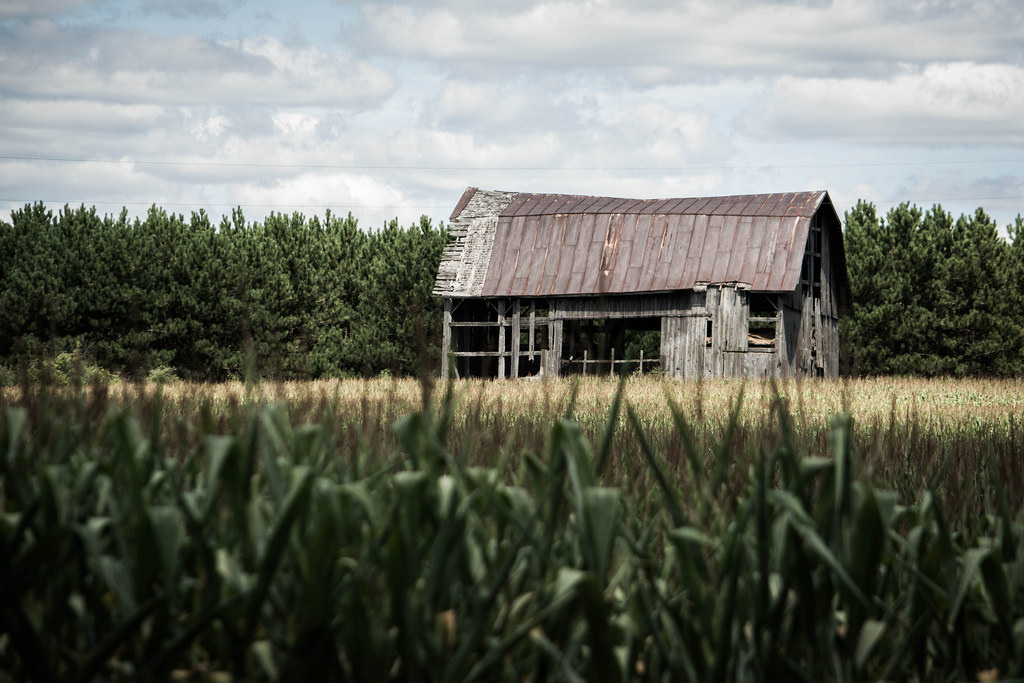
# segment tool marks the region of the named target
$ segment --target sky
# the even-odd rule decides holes
[[[408,226],[422,215],[445,222],[466,188],[655,198],[827,189],[841,216],[863,198],[884,213],[903,201],[926,209],[938,204],[957,217],[981,207],[1003,227],[1024,211],[1024,0],[779,0],[563,0],[398,0],[364,3],[335,0],[0,0],[0,220],[29,202],[94,206],[103,214],[144,215],[152,204],[185,216],[202,209],[217,219],[240,206],[248,220],[262,220],[270,213],[353,214],[364,228],[376,229],[393,217]]]

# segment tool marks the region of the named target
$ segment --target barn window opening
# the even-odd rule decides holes
[[[712,348],[713,330],[713,325],[712,320],[708,319],[706,322],[706,331],[705,348]]]
[[[653,317],[642,318],[586,319],[565,321],[565,339],[562,353],[561,370],[562,374],[597,375],[614,375],[651,372],[660,366],[661,331],[659,318]]]
[[[776,337],[778,317],[778,300],[776,296],[762,293],[751,293],[748,322],[748,350],[755,351],[775,351]]]

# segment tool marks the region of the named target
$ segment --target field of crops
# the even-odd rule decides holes
[[[328,680],[730,680],[995,679],[1024,674],[1024,444],[1024,382],[884,379],[841,382],[677,382],[654,379],[460,383],[452,387],[400,380],[242,385],[114,385],[89,388],[0,388],[0,680],[241,680],[312,678]]]

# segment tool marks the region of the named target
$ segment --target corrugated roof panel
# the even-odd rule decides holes
[[[662,259],[671,248],[672,240],[672,234],[669,230],[669,217],[662,214],[652,216],[651,237],[651,245],[648,250],[648,254],[643,265],[648,283],[647,290],[655,290],[655,280],[661,269]]]
[[[576,241],[579,235],[580,224],[583,215],[577,214],[568,214],[565,218],[565,224],[562,232],[561,247],[558,251],[559,255],[556,267],[555,279],[552,285],[552,292],[568,292],[572,275],[572,263],[576,250]]]
[[[618,291],[638,291],[639,283],[640,265],[647,247],[647,238],[649,230],[649,216],[637,214],[624,216],[624,233],[617,262],[616,269],[620,275],[613,286]]]
[[[755,208],[759,206],[762,199],[755,195],[743,195],[736,198],[734,209],[736,215],[743,216],[752,216]]]
[[[534,255],[529,280],[526,291],[539,296],[547,294],[551,289],[559,252],[561,251],[560,238],[564,228],[565,214],[540,217],[537,237],[534,248]]]
[[[675,283],[680,275],[679,269],[673,267],[672,255],[678,242],[682,237],[679,225],[683,217],[679,215],[659,215],[654,218],[661,224],[662,236],[659,243],[656,259],[651,267],[649,291],[662,291],[674,289]]]
[[[670,216],[670,227],[675,233],[674,244],[672,250],[663,261],[665,266],[662,270],[665,274],[665,286],[658,286],[659,290],[687,289],[693,286],[696,270],[695,265],[691,270],[690,277],[687,277],[687,266],[689,262],[691,245],[697,238],[696,222],[698,218],[692,214]],[[703,240],[702,234],[699,239]],[[702,247],[702,243],[697,249]]]
[[[733,243],[730,250],[730,258],[725,268],[727,273],[734,275],[736,281],[750,283],[750,281],[742,278],[743,267],[750,235],[751,226],[753,218],[749,216],[741,216],[736,219]]]
[[[776,246],[775,264],[768,279],[767,287],[768,291],[778,291],[784,281],[789,261],[791,246],[793,241],[796,219],[777,217],[779,228]]]
[[[524,193],[518,193],[499,215],[502,217],[512,217],[516,215],[519,209],[526,204],[531,195]]]
[[[634,227],[634,248],[630,255],[629,267],[635,267],[639,268],[643,263],[648,250],[651,232],[652,218],[650,214],[641,214],[636,216]]]
[[[704,197],[702,198],[697,198],[692,205],[686,208],[687,212],[691,212],[697,214],[704,214],[708,213],[703,209],[712,202],[714,198],[712,197]]]
[[[523,215],[544,215],[557,213],[560,206],[564,205],[565,196],[545,194],[535,196],[535,200],[524,205],[520,212]]]
[[[768,282],[775,256],[777,243],[779,221],[759,214],[756,219],[763,222],[763,230],[761,234],[761,241],[760,250],[754,283],[752,283],[752,288],[756,290],[768,290]]]
[[[510,219],[500,219],[497,228],[499,232],[504,228],[507,233],[504,253],[493,253],[488,269],[488,283],[496,279],[495,286],[490,293],[507,292],[511,290],[523,237],[523,226],[525,219],[521,218],[512,218]]]
[[[795,289],[799,283],[803,260],[810,224],[810,218],[799,217],[801,218],[790,218],[784,219],[794,221],[792,241],[790,245],[790,252],[786,270],[783,280],[780,285],[780,289],[787,290]]]
[[[656,214],[663,213],[665,208],[676,201],[672,199],[663,199],[659,200],[650,200],[644,203],[644,205],[639,209],[639,213],[646,214]]]
[[[522,241],[514,262],[514,274],[510,290],[516,293],[526,293],[531,269],[533,263],[534,249],[537,232],[537,226],[541,219],[536,216],[526,216],[521,223],[522,229]]]
[[[701,214],[696,214],[693,221],[693,232],[686,253],[686,257],[680,281],[681,285],[680,289],[687,289],[693,286],[692,283],[698,282],[698,270],[703,250],[704,250],[709,217]]]
[[[730,272],[728,266],[732,257],[732,253],[736,240],[736,226],[739,219],[735,216],[716,216],[723,221],[722,229],[714,262],[712,282],[732,282],[737,280],[736,273]]]
[[[584,268],[582,284],[579,291],[595,293],[599,291],[597,287],[600,274],[601,261],[605,244],[605,238],[608,234],[611,218],[610,214],[596,214],[594,218],[594,224],[589,245],[586,249],[586,260]]]
[[[760,215],[771,216],[775,215],[774,211],[779,202],[783,199],[783,194],[774,193],[767,196],[755,214]]]
[[[730,197],[711,197],[705,205],[700,209],[702,213],[706,213],[709,215],[715,215],[720,214],[724,215],[728,213],[728,209],[731,205]]]
[[[771,215],[776,216],[787,216],[789,211],[793,206],[796,199],[795,195],[789,194],[785,194],[780,197],[780,199],[773,210],[772,209]]]
[[[702,251],[700,252],[696,280],[700,282],[716,282],[721,280],[715,271],[715,260],[717,256],[719,242],[723,228],[724,220],[723,216],[708,216],[707,229]]]
[[[740,273],[739,281],[749,283],[753,288],[757,280],[757,268],[766,221],[766,217],[754,217],[748,216],[750,229],[746,242],[746,248]]]

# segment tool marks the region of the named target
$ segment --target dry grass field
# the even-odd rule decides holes
[[[993,475],[1001,477],[1013,509],[1024,508],[1024,380],[983,380],[892,378],[829,380],[740,381],[736,380],[683,381],[636,376],[625,381],[623,403],[632,408],[649,441],[685,489],[684,446],[680,441],[672,407],[691,429],[696,446],[710,462],[727,431],[732,412],[739,401],[738,422],[728,444],[733,469],[742,477],[751,458],[769,452],[780,441],[779,400],[786,408],[797,445],[806,454],[828,455],[831,420],[842,412],[852,416],[858,474],[909,497],[932,487],[948,506],[969,521],[984,506]],[[111,406],[121,406],[145,424],[158,428],[170,448],[192,448],[202,435],[232,431],[251,407],[284,403],[293,424],[329,424],[338,438],[337,449],[351,459],[366,453],[386,464],[398,455],[391,424],[427,403],[436,412],[449,386],[412,379],[382,379],[204,384],[178,382],[165,385],[120,383],[97,388],[62,388],[28,396],[28,405],[40,401],[96,416]],[[542,453],[554,419],[568,414],[592,441],[600,437],[619,384],[615,379],[590,377],[539,382],[461,380],[450,385],[452,408],[448,444],[473,464],[493,467],[525,450]],[[649,478],[643,474],[636,433],[625,410],[619,412],[612,436],[610,479],[625,485],[649,485]],[[25,403],[21,387],[0,388],[0,405]]]

